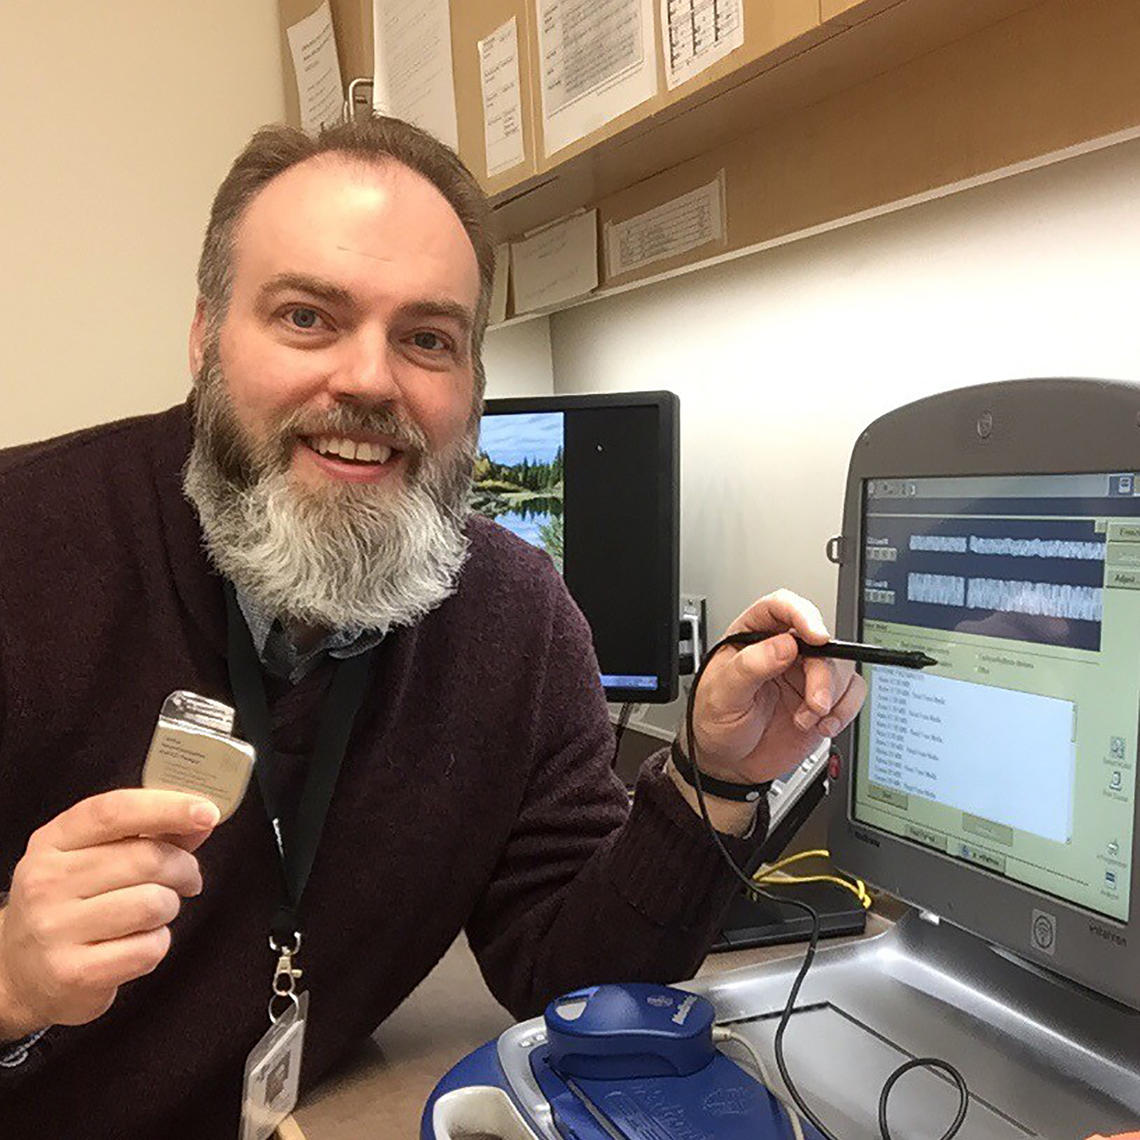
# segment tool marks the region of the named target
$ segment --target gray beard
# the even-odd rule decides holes
[[[440,454],[429,454],[420,430],[385,407],[366,410],[344,404],[320,418],[297,412],[276,425],[271,441],[263,444],[250,440],[235,418],[215,351],[209,354],[195,390],[195,440],[184,474],[183,491],[197,510],[209,556],[219,571],[260,608],[289,625],[317,626],[332,630],[387,630],[416,623],[453,593],[469,547],[464,529],[476,437],[476,419],[460,442]],[[290,459],[298,434],[344,435],[355,430],[393,436],[407,447],[408,481],[401,487],[330,483],[316,488],[298,484],[289,474]]]

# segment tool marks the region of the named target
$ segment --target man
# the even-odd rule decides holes
[[[285,128],[259,132],[218,190],[204,244],[189,352],[194,382],[190,405],[7,453],[0,460],[0,883],[11,887],[0,922],[0,1112],[7,1134],[129,1137],[235,1134],[246,1057],[268,1026],[266,1008],[281,948],[311,997],[302,1079],[308,1086],[389,1014],[465,928],[491,990],[518,1016],[534,1014],[555,993],[598,980],[687,977],[702,957],[733,884],[698,816],[693,790],[672,765],[648,764],[631,810],[608,770],[612,739],[587,629],[546,557],[465,510],[483,383],[480,354],[494,262],[483,195],[451,153],[407,124],[382,119],[309,138]],[[773,632],[771,639],[713,662],[702,685],[696,727],[702,770],[730,785],[758,785],[791,766],[856,715],[864,690],[850,668],[821,660],[798,662],[790,629],[817,643],[828,636],[816,609],[790,594],[760,600],[735,626]],[[221,827],[214,806],[192,795],[138,789],[141,765],[162,699],[178,688],[233,703],[236,661],[251,643],[271,737],[258,759],[264,782]],[[283,893],[282,858],[301,844],[310,769],[324,763],[325,713],[353,662],[367,670],[344,755],[309,875]],[[767,820],[728,792],[708,800],[713,821],[742,860]],[[243,730],[256,736],[257,700],[237,694]]]

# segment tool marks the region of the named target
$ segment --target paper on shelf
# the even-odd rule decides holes
[[[654,41],[653,0],[538,0],[538,26],[545,155],[550,156],[656,94],[658,88],[657,57]]]
[[[307,17],[288,27],[287,34],[297,84],[302,130],[315,134],[321,127],[339,122],[342,116],[344,96],[329,1],[325,1]]]
[[[661,0],[661,22],[667,86],[670,90],[692,78],[729,53],[743,45],[744,37],[742,0]]]
[[[566,218],[520,241],[511,243],[511,278],[514,290],[515,312],[522,313],[548,307],[587,294],[598,285],[597,242],[597,210],[590,210]]]
[[[478,44],[482,90],[487,176],[494,176],[523,162],[525,157],[522,126],[521,91],[516,18],[512,17]]]
[[[712,182],[623,221],[606,223],[605,242],[608,277],[613,277],[677,255],[707,244],[725,241],[724,174],[723,169]]]
[[[428,131],[454,149],[459,146],[452,64],[449,0],[373,0],[374,73],[373,80],[373,107],[380,113],[404,119]]]
[[[506,319],[508,302],[508,290],[510,266],[510,246],[508,242],[495,246],[495,267],[489,311],[488,323],[492,325],[500,323]]]

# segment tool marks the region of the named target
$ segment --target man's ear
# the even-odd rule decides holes
[[[204,357],[207,322],[205,299],[199,296],[197,300],[189,334],[189,361],[192,380],[196,382],[200,371]]]

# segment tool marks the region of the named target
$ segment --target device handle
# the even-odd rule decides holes
[[[541,1140],[530,1128],[504,1090],[491,1086],[471,1086],[446,1092],[434,1103],[432,1115],[432,1140],[471,1140],[472,1135],[492,1137],[496,1140]]]

